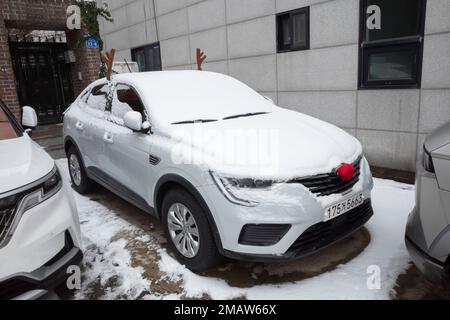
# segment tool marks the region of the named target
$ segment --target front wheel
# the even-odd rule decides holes
[[[94,183],[87,175],[79,154],[73,146],[69,148],[67,154],[69,171],[73,187],[77,192],[81,194],[86,194],[93,190]]]
[[[166,234],[172,245],[177,259],[189,269],[198,272],[205,271],[217,265],[220,261],[221,257],[218,251],[204,211],[195,199],[187,192],[181,189],[174,189],[168,193],[164,199],[162,207],[163,218]]]

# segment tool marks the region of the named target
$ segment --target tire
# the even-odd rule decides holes
[[[192,271],[197,272],[207,271],[221,262],[222,258],[217,249],[211,229],[207,219],[206,214],[200,204],[194,199],[192,195],[182,189],[177,188],[168,192],[163,201],[162,208],[162,219],[166,235],[169,243],[170,243],[179,262],[183,264]],[[189,235],[185,236],[186,240],[185,248],[189,247],[189,241],[192,245],[191,248],[194,247],[195,240],[197,240],[198,246],[197,250],[193,256],[191,256],[193,252],[187,252],[183,253],[175,243],[174,236],[184,232],[180,230],[176,231],[170,229],[169,224],[175,225],[168,220],[174,221],[173,218],[177,211],[176,206],[181,210],[183,205],[188,211],[185,221],[191,221],[191,227],[196,224],[196,228],[199,237],[195,237],[195,232],[190,233],[192,241],[189,239]],[[186,227],[185,232],[189,234],[189,231],[195,230],[195,228]],[[194,225],[192,223],[191,216],[194,218]],[[183,241],[179,241],[179,246],[183,244]]]
[[[67,152],[68,164],[69,172],[73,187],[78,193],[83,194],[87,194],[93,190],[95,183],[87,175],[81,157],[75,147],[71,146]],[[77,174],[76,168],[78,164],[79,170]]]

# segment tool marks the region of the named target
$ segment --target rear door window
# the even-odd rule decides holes
[[[108,84],[103,84],[93,88],[86,101],[87,104],[91,109],[103,112],[108,110],[108,95],[110,91]]]

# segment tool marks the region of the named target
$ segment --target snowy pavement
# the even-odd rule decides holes
[[[372,195],[375,214],[366,227],[351,237],[317,254],[300,261],[280,264],[261,264],[227,261],[218,269],[203,275],[193,273],[177,262],[171,255],[159,223],[154,219],[102,189],[88,197],[74,193],[80,216],[84,250],[82,289],[75,293],[74,299],[175,299],[192,298],[231,299],[235,298],[256,299],[395,299],[394,288],[399,275],[406,272],[410,265],[404,242],[404,231],[407,217],[414,205],[414,186],[375,178],[375,187]],[[59,165],[67,178],[66,160],[58,160]]]

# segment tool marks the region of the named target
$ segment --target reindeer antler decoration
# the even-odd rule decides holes
[[[106,65],[107,69],[106,77],[108,81],[111,81],[111,78],[113,70],[112,70],[114,59],[115,54],[116,50],[114,49],[112,49],[108,52],[107,50],[106,55],[101,54],[102,63],[103,61]]]
[[[204,53],[200,48],[198,48],[196,49],[197,67],[199,71],[202,71],[202,65],[205,60],[207,57]]]

